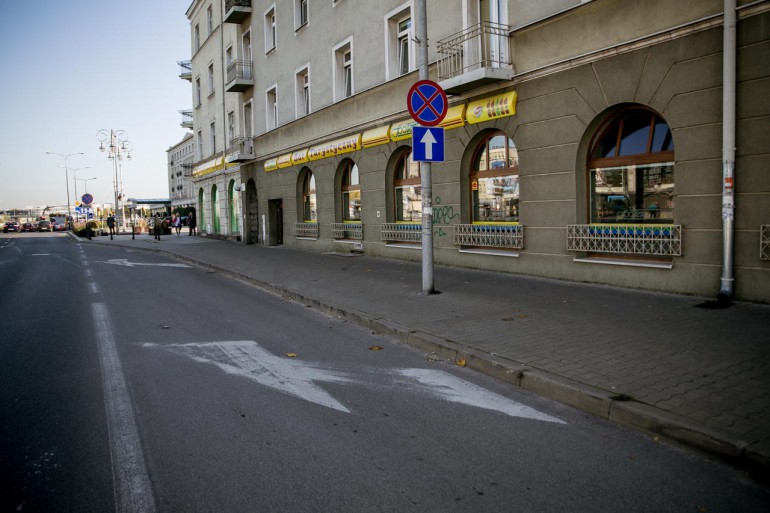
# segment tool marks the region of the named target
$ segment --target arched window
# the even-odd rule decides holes
[[[231,234],[239,234],[238,211],[238,205],[239,195],[235,185],[235,180],[230,180],[228,188],[228,214],[230,230]]]
[[[609,120],[603,129],[599,130],[590,147],[588,168],[590,185],[590,215],[592,223],[672,223],[674,204],[674,144],[670,128],[664,120],[651,110],[641,107],[628,107]]]
[[[394,177],[394,199],[395,203],[394,208],[396,222],[422,222],[422,203],[421,180],[420,171],[418,162],[413,161],[411,150],[405,152],[400,156],[396,166]]]
[[[342,174],[341,191],[342,203],[343,221],[361,221],[361,193],[359,181],[359,172],[358,167],[352,160],[346,160],[343,165]]]
[[[485,138],[477,148],[473,158],[470,173],[470,184],[472,215],[472,222],[477,223],[504,222],[508,223],[519,222],[519,187],[518,154],[512,139],[502,132],[495,132]]]
[[[220,221],[218,199],[217,185],[212,185],[211,192],[211,212],[213,227],[213,233],[220,234]]]
[[[201,230],[205,229],[206,223],[205,225],[206,219],[206,207],[204,189],[200,188],[198,195],[198,206],[199,218],[197,224]]]
[[[317,222],[317,199],[315,178],[313,173],[308,170],[304,178],[302,193],[303,197],[303,212],[304,222],[308,223],[313,222]]]

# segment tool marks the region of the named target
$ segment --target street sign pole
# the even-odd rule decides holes
[[[434,293],[433,252],[433,222],[431,162],[420,162],[420,166],[422,201],[422,231],[421,235],[422,251],[422,292],[426,295]],[[427,15],[426,0],[415,0],[415,35],[418,45],[418,76],[420,80],[428,80],[428,66]]]

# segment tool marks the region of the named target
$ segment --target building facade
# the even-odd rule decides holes
[[[735,160],[726,164],[723,129],[734,122],[723,117],[725,4],[722,0],[681,1],[563,0],[532,2],[521,0],[427,0],[429,76],[446,90],[450,109],[441,124],[445,130],[445,160],[432,166],[434,261],[439,264],[712,297],[727,285],[735,299],[770,302],[770,175],[765,171],[770,160],[770,65],[764,57],[770,48],[770,1],[737,1],[736,78],[726,85],[735,90]],[[239,236],[245,242],[327,252],[359,251],[385,257],[420,261],[422,206],[419,166],[411,160],[413,125],[405,102],[410,87],[418,80],[413,1],[291,0],[196,0],[188,10],[193,40],[192,76],[219,78],[223,85],[197,104],[199,86],[193,83],[196,156],[193,179],[201,230],[215,237]],[[223,123],[226,145],[216,145],[210,133]],[[198,43],[202,32],[220,35]]]
[[[187,133],[180,142],[170,147],[167,151],[167,161],[169,177],[168,184],[172,210],[178,207],[189,207],[194,206],[192,174],[193,168],[196,161],[194,139],[191,133]]]

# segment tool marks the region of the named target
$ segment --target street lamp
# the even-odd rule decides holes
[[[98,131],[96,137],[100,143],[99,150],[108,152],[108,157],[113,163],[113,173],[116,223],[120,226],[124,222],[122,210],[119,202],[123,197],[121,172],[119,163],[124,157],[131,160],[131,145],[128,139],[126,132],[122,130],[109,130],[103,129]]]
[[[81,155],[85,154],[82,152],[67,154],[63,154],[49,151],[45,151],[46,154],[56,155],[64,158],[64,163],[66,184],[67,196],[68,219],[67,223],[69,224],[71,217],[71,208],[69,190],[68,169],[67,165],[67,161],[68,157],[76,155]]]
[[[87,178],[83,179],[79,178],[75,179],[78,181],[83,181],[84,183],[84,189],[85,187],[84,193],[87,193],[87,181],[94,180],[98,179],[96,178],[98,177],[93,177],[91,178]]]

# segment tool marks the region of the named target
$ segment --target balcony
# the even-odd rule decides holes
[[[493,83],[512,79],[514,75],[510,37],[511,26],[487,22],[482,22],[436,43],[439,58],[438,65],[438,83],[448,94],[458,94]]]
[[[634,255],[662,256],[682,256],[682,225],[606,224],[590,224],[586,225],[567,225],[567,250],[580,252]]]
[[[251,61],[234,61],[227,66],[227,83],[225,88],[227,92],[243,92],[254,86],[253,67]]]
[[[180,124],[183,128],[192,129],[193,127],[193,110],[182,110],[178,112],[182,115],[182,121]]]
[[[192,177],[193,173],[194,165],[193,163],[182,163],[181,166],[183,170],[182,176],[187,178]]]
[[[179,78],[192,82],[192,65],[191,60],[186,60],[184,61],[178,61],[177,63],[180,67],[180,71]]]
[[[236,137],[231,139],[226,158],[226,163],[250,161],[254,160],[255,156],[254,152],[253,139],[249,137]]]
[[[251,0],[225,0],[225,13],[224,22],[227,23],[240,24],[249,17],[251,16],[252,12]]]

